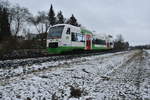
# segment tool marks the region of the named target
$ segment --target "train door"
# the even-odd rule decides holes
[[[63,45],[66,46],[71,46],[71,28],[68,27],[64,30],[66,30],[62,38],[63,38]]]
[[[111,47],[110,46],[110,42],[107,41],[106,44],[107,48]]]
[[[109,47],[109,42],[106,42],[106,45],[108,49]]]
[[[90,35],[85,35],[85,50],[91,50],[92,48],[92,36]]]

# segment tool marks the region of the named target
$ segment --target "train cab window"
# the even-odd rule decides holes
[[[59,26],[51,27],[50,29],[47,37],[48,39],[61,38],[64,27],[64,24],[63,26]]]
[[[70,28],[68,28],[66,34],[70,34]]]

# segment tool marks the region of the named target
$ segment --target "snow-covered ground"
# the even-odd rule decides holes
[[[149,54],[150,54],[150,50],[146,50]]]
[[[0,69],[0,100],[150,100],[150,55],[149,51],[133,50],[135,51],[129,51],[109,54],[99,55],[89,57],[85,57],[67,60],[58,61],[54,62],[54,61],[42,63],[34,65],[28,65],[10,69]]]

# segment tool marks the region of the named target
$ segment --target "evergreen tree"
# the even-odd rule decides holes
[[[2,5],[0,8],[0,39],[4,39],[3,38],[11,36],[10,28],[9,17],[8,9],[3,7]]]
[[[56,19],[54,9],[53,11],[53,6],[51,5],[48,15],[49,24],[52,26],[56,24]]]
[[[73,13],[72,15],[66,23],[69,24],[76,26],[80,26],[77,21],[78,20],[74,17]]]
[[[58,11],[57,18],[57,24],[63,24],[65,20],[63,15],[61,10],[59,13]]]

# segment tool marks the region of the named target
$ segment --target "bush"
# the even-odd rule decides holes
[[[129,43],[127,42],[116,41],[118,42],[114,42],[114,49],[119,50],[128,50],[129,46]]]
[[[70,89],[71,90],[70,97],[78,98],[81,97],[81,96],[83,92],[84,91],[79,88],[74,88],[72,85]]]

